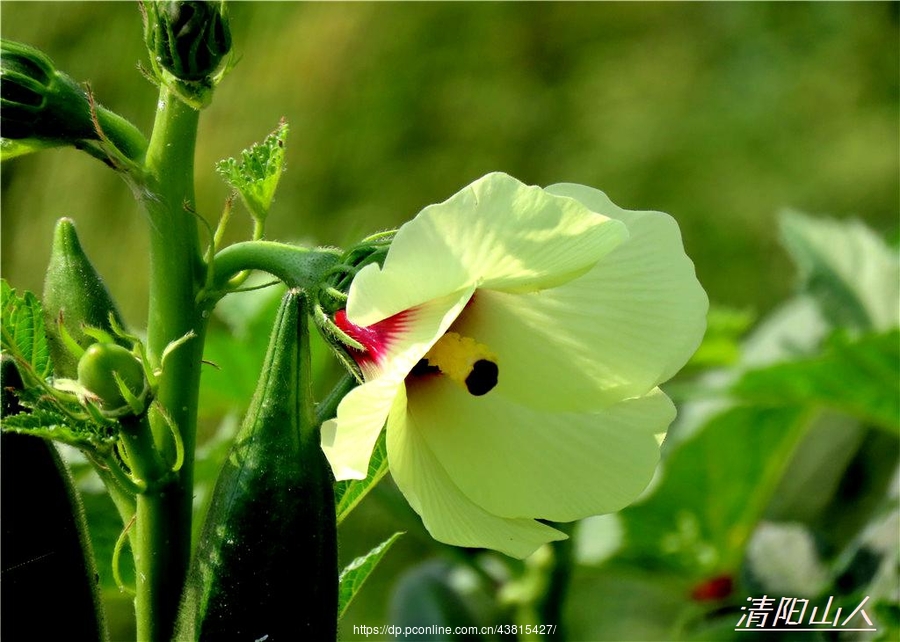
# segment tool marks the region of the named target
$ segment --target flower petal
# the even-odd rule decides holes
[[[336,480],[357,479],[364,479],[367,473],[368,465],[375,443],[388,415],[398,389],[402,387],[402,382],[395,379],[381,378],[364,384],[352,390],[341,400],[336,418],[323,422],[321,430],[322,449],[330,464]]]
[[[391,376],[402,379],[448,329],[464,308],[474,293],[474,286],[459,290],[436,299],[430,300],[413,308],[402,311],[395,317],[403,317],[401,321],[386,333],[379,353],[374,360],[363,369],[367,380],[385,376]]]
[[[585,200],[588,206],[605,214],[617,216],[629,226],[630,238],[604,257],[585,275],[552,289],[513,295],[504,292],[480,291],[451,329],[485,344],[499,356],[500,375],[497,392],[538,408],[586,411],[643,394],[674,375],[696,350],[705,330],[708,300],[694,273],[693,264],[684,252],[677,224],[668,215],[656,212],[631,212],[615,207],[600,191],[573,185],[547,188]]]
[[[383,268],[373,265],[367,266],[355,277],[350,289],[347,311],[349,319],[359,325],[368,325],[429,300],[471,285],[514,291],[529,291],[562,283],[581,274],[626,238],[628,233],[621,223],[598,215],[574,199],[552,195],[535,186],[527,186],[506,174],[492,173],[481,178],[442,203],[427,207],[408,223],[401,227],[393,241]]]
[[[395,481],[432,536],[439,541],[457,546],[490,548],[518,558],[525,558],[544,543],[565,539],[565,534],[531,519],[507,519],[491,514],[475,504],[462,493],[448,476],[422,437],[422,427],[417,417],[406,412],[405,393],[401,390],[397,397],[388,421],[387,446],[391,473]]]
[[[417,429],[448,475],[465,495],[488,512],[508,518],[529,517],[565,521],[616,511],[633,502],[649,483],[660,454],[654,433],[665,430],[676,414],[673,404],[659,389],[643,397],[626,400],[592,414],[535,411],[499,395],[488,394],[477,398],[467,394],[462,388],[437,377],[408,388],[408,415],[414,418]]]
[[[398,391],[408,373],[446,331],[471,297],[472,288],[425,303],[406,312],[401,325],[397,326],[383,346],[384,353],[363,370],[368,381],[347,394],[339,404],[336,418],[324,422],[321,430],[322,447],[337,480],[365,478],[371,453]]]
[[[610,292],[617,284],[620,291],[624,283],[627,291],[611,294],[600,306],[606,308],[614,304],[639,306],[643,323],[640,331],[643,356],[665,361],[665,366],[654,380],[658,385],[674,376],[693,355],[705,334],[709,301],[705,291],[697,279],[693,263],[685,253],[679,226],[669,214],[652,211],[629,211],[616,206],[602,191],[576,184],[558,184],[547,188],[551,193],[572,197],[594,210],[624,222],[629,230],[630,240],[602,259],[582,283],[572,285],[574,290],[593,291],[598,288]],[[658,332],[667,340],[651,346],[644,342]]]

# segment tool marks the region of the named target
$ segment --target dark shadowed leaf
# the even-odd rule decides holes
[[[342,617],[347,608],[358,593],[369,576],[374,570],[383,557],[403,533],[397,532],[389,538],[364,555],[353,560],[340,574],[339,603],[338,616]]]
[[[337,523],[340,524],[343,520],[387,473],[389,468],[387,455],[385,431],[382,431],[375,445],[370,461],[366,479],[360,480],[352,480],[337,482],[335,486],[335,492]]]

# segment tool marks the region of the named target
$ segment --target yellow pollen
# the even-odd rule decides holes
[[[425,357],[429,366],[436,367],[444,374],[465,388],[473,395],[480,396],[493,389],[497,382],[497,356],[484,345],[469,337],[464,337],[454,332],[447,332],[432,347]]]

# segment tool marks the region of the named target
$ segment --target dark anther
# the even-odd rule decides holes
[[[499,369],[496,363],[485,359],[480,359],[474,363],[471,373],[466,378],[465,383],[468,390],[473,396],[481,396],[489,392],[497,385],[498,379]]]
[[[427,359],[420,359],[410,372],[410,376],[423,376],[428,374],[432,374],[440,372],[439,368],[430,364]]]

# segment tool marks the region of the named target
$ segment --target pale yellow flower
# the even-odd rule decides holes
[[[668,214],[622,210],[599,191],[579,185],[527,186],[503,173],[483,177],[442,203],[428,207],[398,231],[382,267],[368,264],[353,280],[346,310],[337,314],[336,324],[367,349],[354,354],[366,381],[343,398],[335,419],[323,424],[323,447],[337,479],[364,478],[375,441],[386,424],[389,465],[396,483],[435,539],[460,546],[492,548],[520,558],[564,535],[537,519],[564,522],[621,509],[633,501],[649,483],[658,459],[658,434],[665,432],[675,415],[673,404],[656,386],[672,377],[694,352],[703,335],[708,302],[683,249],[678,226]]]

